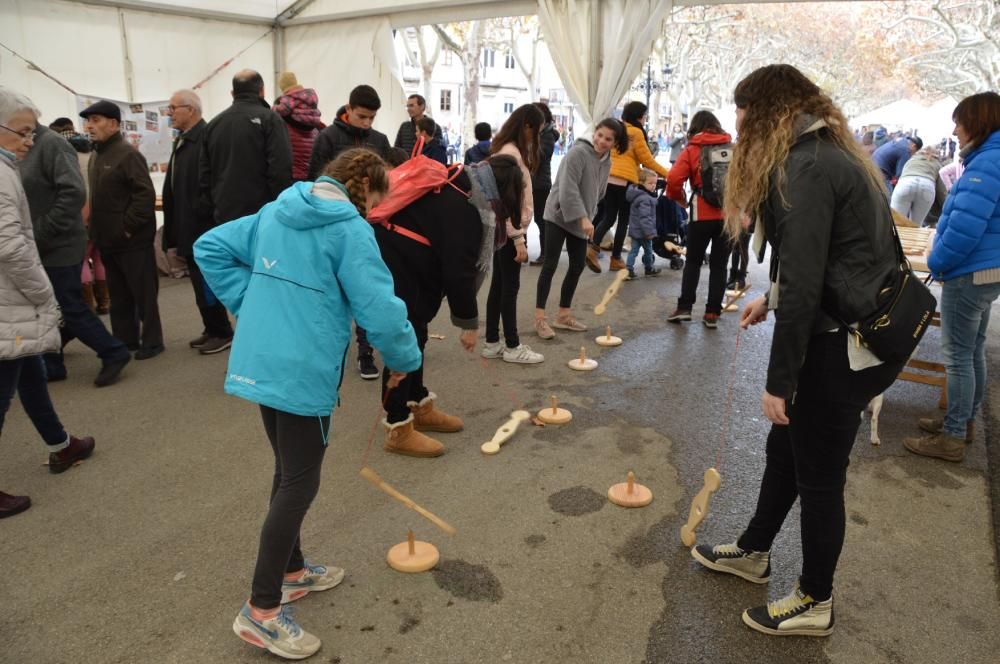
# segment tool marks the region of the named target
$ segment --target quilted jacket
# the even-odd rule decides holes
[[[41,263],[35,242],[29,207],[13,157],[8,153],[0,151],[0,360],[7,360],[54,351],[60,349],[59,315],[53,290]]]
[[[963,173],[950,192],[937,228],[934,245],[927,264],[936,278],[945,281],[967,274],[1000,266],[1000,129],[990,135],[983,144],[965,156]]]

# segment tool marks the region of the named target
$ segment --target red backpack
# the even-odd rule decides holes
[[[373,209],[369,210],[367,218],[369,223],[381,225],[391,231],[395,232],[427,246],[432,246],[426,237],[411,230],[394,225],[390,221],[393,215],[430,192],[438,193],[448,184],[468,198],[469,194],[452,183],[464,167],[460,164],[445,166],[439,162],[421,154],[424,144],[423,138],[419,136],[409,159],[389,173],[389,193]]]

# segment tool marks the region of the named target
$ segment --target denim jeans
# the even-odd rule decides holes
[[[911,220],[918,226],[922,226],[934,202],[936,194],[935,183],[927,178],[916,176],[901,177],[891,195],[891,208]]]
[[[55,295],[63,316],[62,340],[64,345],[75,338],[96,352],[99,358],[105,362],[124,359],[128,354],[128,350],[124,342],[111,335],[99,317],[83,302],[81,288],[81,264],[71,266],[59,267],[46,267],[45,270],[52,284]],[[61,349],[59,352],[46,354],[45,361],[49,373],[66,375]]]
[[[745,550],[768,551],[797,497],[801,504],[802,573],[799,580],[802,591],[820,601],[830,598],[837,563],[843,546],[846,525],[844,491],[850,455],[860,423],[860,416],[867,403],[892,385],[904,362],[886,363],[858,371],[851,371],[847,354],[847,335],[845,331],[814,335],[810,340],[794,397],[785,407],[790,425],[772,425],[766,446],[766,463],[755,514],[737,544]]]
[[[635,261],[641,248],[644,252],[642,258],[642,262],[646,269],[653,269],[655,262],[655,256],[651,239],[646,239],[640,240],[632,237],[632,244],[626,262],[626,266],[629,271],[634,271]]]
[[[59,419],[49,396],[45,366],[41,356],[36,355],[9,360],[0,360],[0,432],[3,427],[5,416],[9,409],[15,393],[19,395],[23,407],[44,442],[52,448],[63,448],[68,439],[67,434]]]
[[[966,434],[966,424],[975,418],[983,399],[987,376],[985,345],[992,303],[1000,296],[1000,283],[979,285],[974,285],[972,274],[967,274],[942,283],[942,294],[940,303],[942,344],[946,370],[948,407],[944,421],[944,430],[948,435],[958,438],[964,438]]]

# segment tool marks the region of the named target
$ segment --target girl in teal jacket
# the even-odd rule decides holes
[[[316,182],[298,182],[257,213],[226,223],[203,235],[194,246],[195,257],[210,288],[238,319],[225,385],[226,392],[260,404],[264,426],[276,457],[269,512],[263,526],[250,599],[235,619],[234,630],[243,640],[285,658],[300,659],[317,652],[321,641],[300,628],[283,605],[312,592],[332,588],[343,580],[344,570],[310,564],[303,559],[299,538],[300,526],[319,487],[322,462],[331,429],[331,412],[337,402],[353,320],[368,331],[370,341],[381,352],[396,381],[421,365],[421,354],[403,302],[395,296],[392,278],[382,259],[372,230],[362,215],[389,190],[384,161],[369,150],[357,149],[342,153]]]

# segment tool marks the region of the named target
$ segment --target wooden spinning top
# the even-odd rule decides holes
[[[434,567],[440,559],[438,549],[430,543],[416,540],[413,531],[409,529],[407,539],[408,540],[392,547],[387,554],[387,561],[390,567],[398,571],[406,573],[416,573],[426,571]]]
[[[616,484],[609,488],[608,493],[609,500],[619,506],[632,508],[639,507],[643,507],[651,503],[653,499],[650,489],[643,485],[636,483],[634,473],[630,471],[627,476],[627,482]]]
[[[598,364],[595,360],[587,358],[586,355],[585,347],[581,346],[580,351],[580,356],[568,362],[568,366],[572,369],[580,371],[591,371],[597,368]]]
[[[564,424],[569,422],[572,418],[572,413],[568,410],[558,407],[557,397],[553,394],[550,398],[551,407],[540,410],[537,416],[539,420],[546,424]]]
[[[598,345],[608,347],[617,346],[621,345],[624,341],[619,337],[611,335],[611,326],[609,325],[606,329],[606,334],[601,336],[596,337],[595,341]]]

